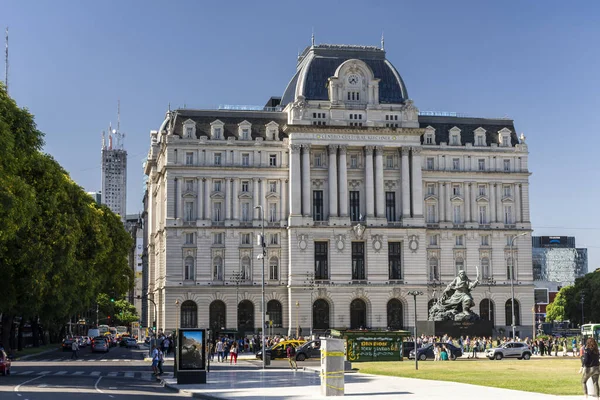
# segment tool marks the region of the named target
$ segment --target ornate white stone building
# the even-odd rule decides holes
[[[158,305],[157,329],[170,330],[176,326],[257,332],[261,326],[262,250],[255,239],[263,227],[259,205],[264,211],[266,239],[265,278],[269,332],[294,334],[331,328],[412,328],[415,309],[406,292],[417,289],[425,293],[417,299],[418,320],[426,320],[430,303],[462,268],[474,279],[479,265],[481,285],[474,290],[475,312],[493,320],[499,334],[510,331],[510,289],[511,239],[521,233],[513,243],[517,331],[522,337],[532,331],[533,284],[531,255],[528,152],[523,135],[518,139],[512,120],[473,118],[420,112],[409,98],[403,80],[380,48],[368,46],[312,45],[299,56],[297,70],[281,98],[272,98],[264,110],[170,110],[158,131],[151,131],[151,146],[147,160],[148,294]],[[155,320],[152,306],[147,321]]]

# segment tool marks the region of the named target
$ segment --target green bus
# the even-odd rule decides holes
[[[585,324],[581,326],[581,333],[585,344],[585,342],[589,337],[593,337],[597,342],[600,341],[600,323],[592,323],[590,324]]]

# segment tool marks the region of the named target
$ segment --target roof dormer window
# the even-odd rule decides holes
[[[238,133],[237,135],[239,140],[242,140],[246,141],[251,140],[251,125],[248,121],[244,120],[244,121],[238,124]]]
[[[426,129],[424,137],[424,143],[428,145],[435,145],[436,143],[435,134],[435,130],[433,127],[429,126]]]
[[[183,123],[183,137],[186,138],[195,138],[196,129],[196,125],[194,121],[190,119],[189,119],[184,122]]]
[[[475,135],[475,141],[474,145],[477,146],[481,147],[486,146],[486,130],[480,127],[474,131]]]
[[[510,147],[511,145],[511,131],[505,128],[504,128],[498,132],[498,136],[499,144],[500,147]]]
[[[461,131],[458,127],[453,127],[450,131],[450,145],[454,146],[458,146],[461,145]]]
[[[265,136],[266,134],[266,140],[271,141],[275,140],[279,140],[279,134],[278,136],[279,128],[279,124],[273,121],[272,121],[267,124],[266,125],[266,131]]]
[[[211,126],[211,139],[214,140],[222,140],[224,137],[224,123],[219,120],[216,120],[210,124]]]

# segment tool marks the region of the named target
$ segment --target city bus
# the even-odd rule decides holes
[[[116,326],[116,329],[117,337],[119,337],[119,338],[128,333],[128,327],[126,326]]]
[[[109,326],[107,325],[98,325],[98,329],[100,333],[100,335],[104,335],[105,333],[109,332]]]
[[[592,337],[598,342],[600,338],[600,323],[592,323],[590,324],[585,324],[581,326],[581,332],[584,342],[587,341],[588,338]]]

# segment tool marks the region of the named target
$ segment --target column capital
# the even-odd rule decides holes
[[[311,146],[311,144],[301,144],[301,147],[305,150],[310,150]]]
[[[290,147],[290,151],[294,154],[298,154],[300,153],[301,145],[299,144],[291,144]]]
[[[328,151],[330,155],[335,155],[339,146],[337,145],[329,145],[328,147]]]
[[[420,147],[411,147],[411,148],[413,155],[417,155],[417,156],[421,154],[422,148]]]
[[[408,147],[403,147],[401,148],[402,156],[404,157],[409,155],[410,148]]]
[[[384,147],[382,146],[376,146],[375,148],[375,152],[377,156],[382,156],[383,154]]]
[[[346,154],[347,152],[347,147],[349,146],[345,145],[339,145],[340,154]]]
[[[374,148],[375,147],[371,145],[367,145],[366,147],[365,145],[365,154],[368,155],[372,155]]]

